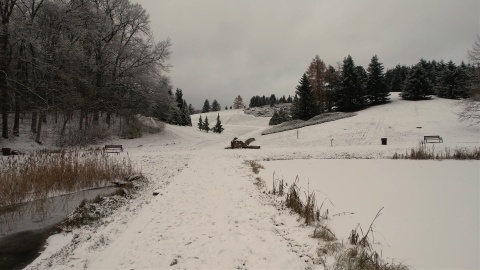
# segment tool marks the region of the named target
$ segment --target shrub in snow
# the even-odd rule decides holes
[[[289,120],[289,116],[288,116],[287,112],[282,109],[278,110],[280,111],[275,110],[273,115],[269,122],[269,125],[276,125],[280,124]]]

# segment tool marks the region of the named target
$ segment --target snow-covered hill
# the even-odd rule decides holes
[[[247,160],[257,160],[266,166],[261,175],[268,184],[277,165],[266,160],[284,160],[281,169],[307,179],[324,158],[390,158],[396,152],[404,152],[416,146],[424,135],[441,135],[445,143],[435,145],[435,149],[463,147],[471,148],[480,146],[480,127],[466,125],[458,121],[455,114],[455,101],[436,98],[432,100],[415,102],[401,100],[394,94],[391,103],[359,111],[357,116],[297,130],[263,136],[261,132],[268,127],[269,118],[245,115],[242,110],[231,110],[218,112],[226,132],[219,134],[202,132],[195,127],[200,115],[192,115],[193,127],[167,126],[163,133],[134,140],[117,140],[110,143],[122,144],[129,157],[140,166],[152,184],[144,194],[103,221],[101,226],[81,228],[70,233],[53,236],[49,239],[47,249],[26,269],[63,269],[67,268],[116,269],[324,269],[317,262],[318,241],[309,237],[313,229],[299,224],[296,216],[285,210],[278,210],[269,196],[261,192],[254,184],[255,176],[243,162]],[[471,231],[472,226],[479,229],[479,192],[480,171],[470,167],[480,168],[479,161],[466,161],[460,166],[453,165],[448,179],[457,181],[458,186],[469,186],[470,193],[466,194],[449,181],[447,195],[441,186],[432,185],[431,189],[451,198],[464,200],[462,212],[474,216],[457,215],[455,208],[443,214],[445,219],[459,219],[457,223],[470,222],[468,231],[447,227],[445,234],[459,234],[455,247],[468,249],[466,259],[452,253],[451,257],[432,259],[441,246],[431,246],[427,237],[418,239],[411,247],[424,244],[431,248],[431,254],[418,254],[427,261],[402,257],[410,254],[396,248],[394,256],[422,267],[441,268],[447,259],[454,263],[460,258],[468,261],[464,268],[478,268],[479,243],[463,242],[465,232],[475,239],[479,239],[478,231]],[[384,209],[385,213],[400,217],[402,221],[393,231],[398,233],[397,237],[408,234],[403,228],[420,227],[432,224],[426,220],[432,213],[392,212],[406,210],[399,201],[399,209]],[[429,180],[420,161],[402,161],[399,170],[418,170],[419,174],[411,174],[415,181],[408,181],[409,186],[418,181]],[[243,140],[252,137],[257,140],[251,144],[261,146],[260,150],[246,149],[224,150],[234,136]],[[338,181],[326,181],[323,185],[343,185],[337,188],[348,189],[349,181],[356,181],[331,170],[317,171],[322,178],[344,177]],[[401,179],[388,183],[390,189],[406,190],[418,188],[405,186]],[[341,170],[349,170],[353,176],[358,168],[344,160],[337,160]],[[301,169],[305,164],[292,159],[308,159],[313,164],[309,170]],[[204,120],[206,115],[213,127],[218,113],[201,114]],[[340,195],[334,197],[339,204],[354,203]],[[372,171],[367,174],[375,180],[386,175]],[[378,210],[377,205],[365,208],[366,215]],[[459,179],[455,168],[467,171]],[[373,165],[384,166],[385,161],[373,160]],[[388,145],[381,145],[380,138],[388,138]],[[426,197],[419,204],[438,199]],[[151,195],[154,190],[161,192],[158,196]],[[436,170],[428,165],[425,170]],[[371,196],[366,189],[365,197]]]

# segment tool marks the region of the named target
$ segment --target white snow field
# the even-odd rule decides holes
[[[117,140],[108,143],[122,144],[129,156],[140,168],[151,184],[144,194],[102,221],[103,225],[83,227],[72,232],[49,237],[46,250],[25,269],[294,269],[325,269],[317,263],[319,240],[311,238],[313,227],[303,225],[296,215],[279,208],[270,196],[254,185],[255,174],[244,164],[244,160],[257,160],[266,167],[259,174],[267,183],[271,183],[273,171],[290,183],[298,175],[302,183],[309,184],[310,190],[318,189],[317,201],[326,195],[333,202],[325,205],[332,214],[348,211],[356,214],[332,217],[329,225],[342,241],[359,222],[365,230],[379,209],[385,207],[374,225],[377,248],[384,258],[395,258],[416,269],[479,269],[480,214],[479,203],[480,161],[421,161],[389,160],[395,152],[404,152],[416,146],[424,135],[441,135],[445,142],[435,144],[435,151],[450,148],[465,147],[471,149],[480,146],[480,127],[457,122],[455,101],[435,98],[431,101],[401,101],[395,93],[391,103],[359,111],[357,116],[302,129],[290,131],[263,136],[259,134],[268,127],[269,118],[256,118],[245,114],[240,110],[221,111],[220,115],[225,131],[221,134],[200,132],[196,126],[199,115],[192,115],[194,127],[167,126],[164,132],[135,140]],[[257,139],[251,145],[260,145],[261,149],[224,149],[234,136],[244,140],[251,137]],[[203,119],[207,115],[212,127],[218,113],[201,114]],[[388,145],[381,145],[380,138],[388,138]],[[159,196],[152,196],[153,191],[159,191]]]

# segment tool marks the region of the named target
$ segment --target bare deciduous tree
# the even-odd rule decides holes
[[[10,35],[10,19],[14,11],[16,4],[17,0],[0,0],[0,102],[2,117],[2,137],[6,139],[8,138],[8,116],[9,98],[9,94],[7,80],[9,72],[9,68],[11,61],[11,53],[9,41]]]
[[[243,109],[244,107],[244,105],[242,97],[239,94],[235,99],[233,105],[233,109]]]
[[[306,72],[307,77],[318,104],[319,108],[322,112],[326,102],[327,102],[326,98],[325,83],[326,69],[326,65],[323,60],[322,61],[317,54],[312,60]]]
[[[473,125],[480,124],[480,64],[480,36],[477,36],[471,50],[468,51],[468,58],[474,66],[471,70],[469,77],[469,93],[470,97],[465,99],[460,102],[461,108],[459,115],[460,120],[469,123]]]

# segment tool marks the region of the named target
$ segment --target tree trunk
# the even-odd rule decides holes
[[[33,133],[37,133],[37,120],[38,116],[37,111],[36,111],[32,112],[31,131]]]
[[[8,106],[9,108],[8,97],[7,81],[6,74],[6,68],[0,67],[0,91],[1,89],[0,101],[2,117],[2,137],[6,139],[8,139]]]
[[[17,137],[19,136],[20,115],[20,98],[18,93],[15,93],[15,113],[14,120],[13,135]]]
[[[8,95],[7,74],[9,66],[10,61],[10,57],[8,49],[9,44],[9,17],[6,17],[7,10],[4,11],[2,5],[2,13],[0,33],[0,102],[2,118],[2,137],[8,140]],[[9,4],[5,4],[5,8],[7,8]],[[3,6],[3,0],[2,3]]]
[[[93,124],[94,126],[98,126],[99,122],[99,118],[100,112],[97,110],[96,109],[93,113],[92,120],[93,120]]]
[[[71,116],[70,115],[68,112],[66,115],[65,113],[65,116],[61,131],[61,136],[64,136],[65,134],[66,126],[69,121]]]
[[[88,121],[90,121],[88,112],[85,112],[84,116],[85,118],[85,129],[86,129],[90,126],[90,122]]]
[[[41,133],[42,129],[43,119],[45,116],[45,112],[41,111],[40,112],[40,117],[38,117],[38,123],[36,137],[35,142],[39,143],[37,144],[42,144],[40,138],[41,140]]]
[[[83,129],[83,120],[85,116],[85,114],[83,110],[80,110],[79,126],[79,130],[82,131]]]
[[[109,112],[107,112],[106,121],[108,128],[112,127],[111,126],[111,113]]]

